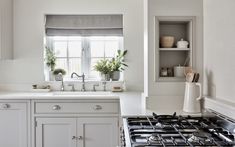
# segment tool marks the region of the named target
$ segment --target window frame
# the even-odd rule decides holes
[[[98,78],[97,76],[93,76],[89,73],[94,69],[91,69],[91,64],[92,58],[94,59],[98,59],[113,58],[111,57],[106,57],[105,51],[105,45],[104,48],[104,57],[91,57],[91,38],[94,37],[102,38],[102,37],[104,38],[100,40],[103,41],[111,41],[113,37],[114,38],[118,40],[118,49],[123,50],[123,36],[87,36],[89,37],[83,36],[72,36],[75,37],[81,37],[81,57],[69,57],[69,42],[74,40],[69,40],[69,37],[73,37],[71,36],[46,36],[46,46],[47,46],[52,49],[55,54],[55,49],[54,44],[56,41],[60,41],[62,42],[66,41],[67,46],[66,47],[66,57],[57,57],[56,55],[56,58],[61,59],[66,59],[66,65],[68,70],[67,72],[67,76],[65,76],[65,79],[69,79],[70,77],[69,73],[75,72],[73,71],[69,71],[70,69],[70,65],[69,60],[74,58],[75,59],[81,59],[81,73],[83,73],[87,76],[84,77],[88,80],[98,80]],[[55,37],[63,37],[67,39],[65,40],[58,40],[52,39]],[[74,41],[76,41],[75,39]],[[78,74],[80,74],[79,72]]]

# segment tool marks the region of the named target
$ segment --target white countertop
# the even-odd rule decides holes
[[[144,109],[142,103],[142,93],[140,92],[121,92],[111,93],[107,95],[56,95],[52,93],[54,92],[0,92],[0,100],[10,100],[8,99],[15,100],[34,100],[38,99],[42,100],[51,99],[68,99],[73,100],[80,99],[97,99],[95,100],[102,99],[111,99],[115,100],[115,99],[120,101],[121,116],[124,117],[131,116],[152,115],[152,112],[155,112],[157,114],[173,114],[173,112],[175,112],[180,115],[189,115],[186,113],[182,113],[184,112],[180,110],[176,110],[173,108],[170,110],[160,110],[156,108],[157,109],[152,110]]]

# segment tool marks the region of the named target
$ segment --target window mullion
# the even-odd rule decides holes
[[[68,73],[71,73],[70,69],[69,66],[70,68],[69,57],[69,38],[67,36],[67,42],[66,40],[67,44],[67,67]]]

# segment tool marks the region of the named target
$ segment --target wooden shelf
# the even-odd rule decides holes
[[[185,80],[186,82],[185,77],[159,77],[158,81],[161,82],[185,82]]]
[[[160,51],[190,51],[190,48],[159,48]]]

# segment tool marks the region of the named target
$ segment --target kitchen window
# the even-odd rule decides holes
[[[51,37],[47,37],[47,46],[52,49],[55,54],[56,58],[56,67],[54,68],[60,68],[65,69],[67,73],[65,77],[65,78],[69,78],[72,72],[76,72],[76,73],[80,74],[84,73],[88,79],[98,79],[99,75],[99,73],[94,70],[94,66],[98,60],[105,59],[110,59],[114,57],[118,49],[123,49],[123,37],[117,36],[91,36],[87,37],[75,36],[55,36]]]
[[[119,14],[109,14],[105,15],[45,15],[45,46],[52,50],[55,54],[56,58],[56,64],[55,68],[60,68],[65,69],[66,73],[65,78],[70,78],[71,73],[74,72],[80,74],[84,73],[86,78],[95,80],[99,78],[99,73],[94,70],[94,66],[98,60],[105,59],[110,59],[115,57],[117,50],[123,50],[123,16]],[[48,73],[45,69],[45,74]]]

